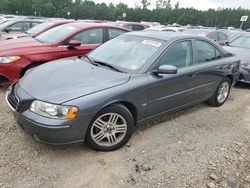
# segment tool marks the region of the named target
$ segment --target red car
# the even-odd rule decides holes
[[[25,37],[35,37],[44,32],[48,30],[57,26],[65,24],[75,22],[71,20],[57,20],[55,21],[51,21],[45,22],[34,27],[26,31],[22,32],[13,33],[9,33],[1,34],[1,36],[0,40],[4,40],[15,39]]]
[[[79,23],[70,23],[53,28],[41,34],[34,38],[29,37],[12,40],[6,40],[0,42],[0,85],[6,88],[23,76],[25,72],[29,69],[44,63],[54,60],[67,57],[74,56],[84,55],[94,49],[101,44],[123,33],[132,31],[124,28],[103,24]]]

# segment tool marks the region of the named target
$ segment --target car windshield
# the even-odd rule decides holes
[[[52,25],[54,24],[51,22],[46,22],[41,24],[40,24],[32,28],[27,31],[26,32],[26,33],[31,34],[36,34],[42,31]]]
[[[93,60],[99,62],[104,62],[110,65],[124,69],[128,71],[133,72],[141,68],[156,52],[162,46],[163,42],[155,39],[149,39],[142,37],[127,35],[122,35],[122,36],[115,38],[104,44],[89,54],[89,57]]]
[[[241,36],[233,41],[234,42],[232,42],[228,45],[235,47],[246,48],[250,49],[250,35],[246,36]]]
[[[37,36],[35,39],[42,43],[47,43],[51,44],[56,43],[62,40],[71,34],[73,34],[77,29],[78,28],[73,26],[67,25],[63,25],[56,27],[49,30]]]

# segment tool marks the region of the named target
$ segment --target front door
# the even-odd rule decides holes
[[[176,108],[184,106],[189,104],[193,102],[194,98],[193,99],[194,91],[193,89],[194,85],[194,76],[195,72],[193,70],[193,49],[191,40],[182,41],[175,44],[168,48],[158,60],[156,68],[162,65],[170,65],[177,66],[178,70],[177,74],[165,74],[157,75],[153,73],[147,73],[150,81],[150,90],[148,100],[148,116],[153,116],[160,113],[172,110]]]
[[[103,30],[102,28],[98,28],[96,29],[91,29],[83,31],[77,34],[66,41],[62,47],[63,49],[63,56],[66,57],[75,56],[84,55],[88,53],[103,43]],[[68,49],[68,47],[67,45],[70,40],[76,40],[80,42],[81,44],[81,46],[73,48],[74,49]]]

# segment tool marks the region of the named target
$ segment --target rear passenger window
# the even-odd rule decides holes
[[[76,40],[80,42],[82,43],[80,44],[102,44],[103,42],[103,29],[99,29],[100,28],[96,29],[92,29],[84,31],[76,35],[69,40]]]
[[[220,59],[222,56],[222,54],[212,45],[204,41],[196,41],[197,53],[198,58],[198,62],[199,64],[202,63],[215,60],[218,59]]]
[[[125,25],[124,27],[128,29],[133,30],[133,25]]]
[[[140,31],[145,29],[143,26],[139,25],[133,25],[133,30],[136,31]]]
[[[217,32],[212,32],[214,33],[210,33],[208,36],[208,38],[209,38],[215,41],[219,41],[219,40]]]
[[[35,22],[30,23],[32,24],[32,27],[34,27],[40,24],[41,23]]]
[[[226,41],[227,40],[227,36],[223,33],[219,33],[220,42],[221,41]]]
[[[170,47],[160,58],[159,62],[159,66],[164,65],[172,65],[177,67],[178,68],[186,67],[192,65],[193,61],[193,56],[192,45],[191,41],[183,41],[185,42],[180,42]]]
[[[109,33],[109,39],[112,39],[126,32],[127,31],[116,29],[108,29]]]

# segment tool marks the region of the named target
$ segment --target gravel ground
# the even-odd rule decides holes
[[[232,90],[229,100],[220,108],[211,107],[204,103],[167,116],[163,116],[148,123],[138,126],[132,138],[126,146],[117,151],[107,153],[94,151],[84,146],[61,148],[50,147],[36,142],[28,135],[18,128],[12,115],[4,100],[4,90],[0,90],[0,187],[47,187],[58,187],[62,188],[77,187],[129,188],[178,187],[206,187],[213,188],[217,187],[226,188],[250,188],[250,97],[249,93],[250,85],[240,85]]]

